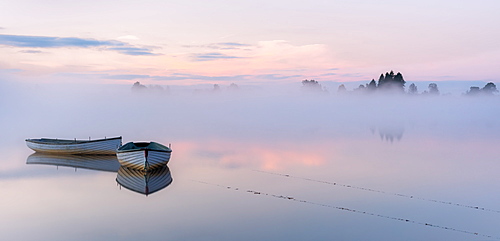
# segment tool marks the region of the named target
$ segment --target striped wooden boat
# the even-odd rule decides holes
[[[129,190],[146,195],[146,196],[153,193],[165,188],[171,184],[173,180],[169,168],[165,165],[159,168],[146,172],[134,169],[131,169],[123,166],[119,168],[116,180],[119,185]]]
[[[118,148],[117,153],[118,160],[122,166],[134,169],[147,171],[153,169],[161,167],[167,164],[170,158],[172,150],[170,148],[155,142],[130,142]]]
[[[91,140],[76,140],[78,139],[71,140],[51,139],[47,138],[35,139],[26,139],[26,143],[28,147],[37,152],[41,152],[59,154],[69,154],[92,155],[112,155],[116,154],[116,149],[121,146],[122,137],[113,137],[115,138],[110,138]]]
[[[66,155],[46,153],[42,153],[36,152],[28,157],[26,163],[29,164],[38,164],[45,165],[62,166],[76,168],[80,168],[101,171],[113,172],[117,172],[120,167],[120,165],[117,159],[116,155]]]

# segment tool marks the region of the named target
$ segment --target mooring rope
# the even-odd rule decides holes
[[[275,198],[307,204],[328,208],[344,211],[372,216],[382,218],[403,222],[430,227],[451,231],[467,234],[478,236],[487,238],[500,240],[500,237],[496,237],[491,235],[481,234],[481,233],[464,230],[445,226],[437,225],[425,222],[421,222],[409,219],[396,217],[385,215],[368,212],[349,208],[326,204],[319,203],[295,198],[291,196],[278,195],[264,192],[247,189],[248,190],[241,189],[237,187],[225,186],[219,184],[215,184],[197,180],[192,180],[192,181],[207,185],[215,186],[229,190],[240,191],[256,195],[267,196]]]
[[[265,171],[259,170],[252,170],[254,171],[278,176],[303,180],[313,182],[342,187],[356,189],[366,191],[379,193],[389,195],[397,196],[406,198],[426,201],[443,204],[450,205],[478,210],[491,212],[500,213],[500,211],[498,210],[491,209],[472,205],[468,205],[457,203],[432,199],[425,198],[412,195],[388,192],[385,191],[368,188],[339,183],[337,182],[332,182],[314,179],[295,176],[291,175]]]

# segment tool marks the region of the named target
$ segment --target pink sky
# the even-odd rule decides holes
[[[130,83],[137,81],[147,84],[172,85],[188,85],[204,83],[228,84],[232,82],[243,84],[299,82],[304,79],[339,82],[354,81],[367,81],[391,70],[402,72],[407,81],[479,80],[496,82],[500,72],[497,64],[500,60],[500,34],[498,30],[500,2],[494,0],[472,1],[351,1],[222,1],[99,1],[71,2],[58,0],[47,2],[22,0],[12,1],[0,10],[0,79],[31,82]]]

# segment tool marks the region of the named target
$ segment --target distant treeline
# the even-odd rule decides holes
[[[133,92],[140,93],[149,93],[153,92],[160,93],[170,93],[170,89],[168,86],[165,88],[159,85],[155,85],[145,86],[138,81],[133,84],[131,88]],[[197,89],[193,91],[197,93],[208,92],[218,92],[222,89],[221,88],[218,84],[214,84],[212,89],[206,90],[201,90]],[[239,90],[239,86],[234,83],[231,83],[227,88],[227,90],[234,91]]]
[[[376,93],[389,94],[400,93],[398,94],[420,95],[439,95],[440,92],[436,83],[430,83],[427,90],[425,90],[421,93],[419,93],[417,86],[413,83],[409,86],[407,92],[405,89],[405,84],[407,83],[404,79],[403,75],[399,72],[396,74],[392,71],[380,75],[378,81],[372,80],[368,83],[364,85],[360,85],[352,91],[352,93],[363,94],[371,94]],[[498,91],[495,84],[493,82],[489,82],[482,88],[474,86],[471,86],[469,90],[464,93],[466,95],[492,95]],[[317,80],[302,80],[302,88],[307,91],[316,92],[326,92],[326,90]],[[345,86],[341,84],[336,91],[340,94],[344,94],[348,92]]]
[[[391,71],[380,75],[377,82],[374,78],[368,83],[359,85],[359,86],[351,91],[347,90],[344,84],[338,85],[337,94],[372,94],[376,93],[381,94],[397,94],[420,95],[441,95],[437,83],[430,83],[425,91],[420,92],[414,82],[409,85],[407,91],[405,88],[406,82],[401,72],[395,73]],[[492,82],[488,82],[484,87],[471,86],[469,90],[463,94],[469,96],[488,95],[492,95],[498,92],[496,85]],[[154,85],[146,86],[137,81],[133,85],[131,89],[135,92],[149,93],[153,92],[170,94],[170,89],[168,86],[165,88],[159,85]],[[312,93],[328,93],[327,89],[321,85],[318,81],[306,79],[302,81],[302,90]],[[194,93],[212,93],[221,92],[221,87],[215,83],[211,89],[195,89]],[[229,91],[237,91],[241,89],[237,84],[232,83],[225,89]]]

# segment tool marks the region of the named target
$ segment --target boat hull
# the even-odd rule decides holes
[[[165,166],[169,162],[171,154],[170,152],[160,151],[142,149],[138,150],[122,152],[118,151],[117,154],[118,161],[120,162],[121,166],[138,170],[149,170],[159,168]]]
[[[68,154],[91,155],[111,155],[116,154],[116,150],[120,147],[121,143],[121,136],[116,138],[103,139],[86,141],[76,140],[68,140],[46,139],[27,139],[26,143],[29,148],[37,152],[49,153],[56,154]]]

